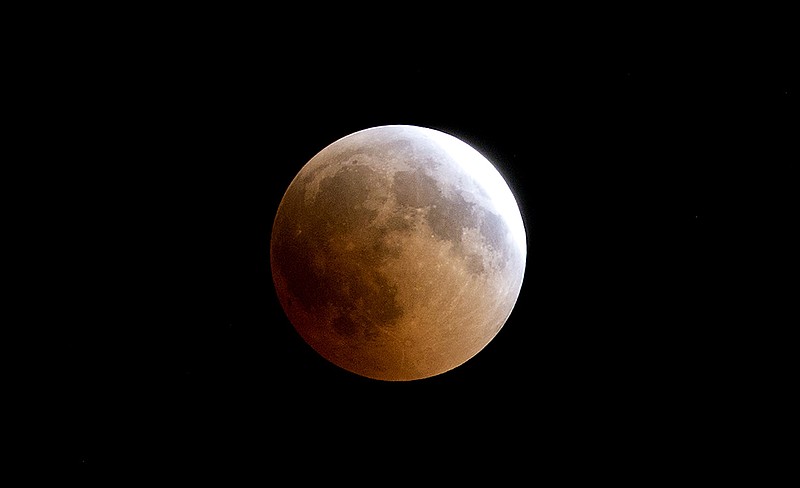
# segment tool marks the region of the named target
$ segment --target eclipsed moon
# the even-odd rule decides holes
[[[474,357],[498,334],[514,308],[522,285],[526,256],[526,235],[520,211],[511,190],[499,172],[482,154],[460,139],[440,131],[416,126],[388,125],[361,130],[333,142],[308,161],[292,181],[281,200],[272,229],[270,258],[275,289],[286,315],[303,340],[328,361],[355,374],[379,380],[402,381],[421,379],[447,372]]]

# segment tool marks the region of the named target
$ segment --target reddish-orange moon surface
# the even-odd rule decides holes
[[[461,139],[437,130],[415,126],[393,125],[367,128],[330,143],[303,166],[286,190],[275,217],[271,238],[270,259],[275,289],[284,312],[303,340],[328,361],[352,373],[379,380],[400,381],[423,379],[452,370],[475,356],[498,334],[514,308],[522,286],[526,257],[526,235],[519,207],[506,181],[489,160]]]

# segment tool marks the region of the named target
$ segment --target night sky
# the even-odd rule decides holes
[[[220,18],[208,12],[147,27],[110,25],[51,54],[65,87],[54,96],[65,128],[62,147],[75,158],[53,178],[76,182],[57,232],[67,238],[62,286],[68,290],[59,300],[61,355],[48,379],[57,424],[55,450],[58,461],[85,469],[157,467],[219,467],[268,479],[278,473],[302,476],[289,462],[345,480],[371,466],[408,475],[421,466],[438,466],[444,456],[456,460],[441,472],[488,475],[495,472],[578,476],[635,467],[662,471],[666,463],[697,464],[739,441],[741,430],[731,430],[751,397],[772,384],[753,372],[780,367],[781,356],[763,353],[777,335],[754,333],[751,318],[762,315],[739,287],[759,265],[740,263],[764,228],[762,186],[779,177],[790,135],[787,122],[798,93],[779,39],[751,49],[706,44],[688,49],[650,40],[647,27],[611,32],[544,20],[485,30],[459,24],[440,30],[435,20],[393,28],[301,25],[278,33],[279,17],[265,23],[230,12]],[[499,335],[477,356],[452,372],[416,382],[388,383],[357,377],[326,362],[301,341],[281,310],[270,278],[269,243],[272,221],[285,188],[306,161],[331,142],[354,131],[382,124],[413,124],[442,130],[467,141],[495,164],[519,200],[528,236],[528,267],[517,306]],[[775,190],[767,207],[788,204],[789,196]],[[472,23],[492,22],[475,13]]]

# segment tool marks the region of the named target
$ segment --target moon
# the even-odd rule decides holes
[[[474,357],[498,334],[513,310],[521,290],[525,268],[527,241],[523,220],[515,198],[506,181],[490,161],[470,145],[448,133],[429,128],[407,125],[387,125],[363,129],[334,141],[308,161],[290,183],[275,214],[270,244],[270,264],[278,299],[289,320],[304,341],[329,362],[352,373],[377,380],[394,381],[420,380],[450,371]]]

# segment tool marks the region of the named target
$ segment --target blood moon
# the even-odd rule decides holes
[[[517,202],[503,177],[483,155],[457,137],[434,129],[405,125],[388,125],[364,129],[334,141],[309,160],[291,182],[280,203],[272,228],[270,255],[272,275],[281,306],[303,340],[328,361],[355,374],[379,380],[396,381],[418,380],[447,372],[474,357],[498,334],[515,306],[522,285],[527,250],[525,229]]]

